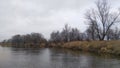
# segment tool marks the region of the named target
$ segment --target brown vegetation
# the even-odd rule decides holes
[[[99,53],[107,53],[111,54],[120,55],[120,41],[74,41],[74,42],[60,43],[54,44],[56,43],[51,43],[50,46],[53,47],[58,47],[71,49],[85,51]]]

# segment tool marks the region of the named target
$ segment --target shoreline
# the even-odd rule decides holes
[[[22,46],[18,45],[20,46],[14,45],[13,46],[10,44],[1,44],[0,46],[4,47],[8,47],[23,48],[63,48],[75,50],[80,51],[90,52],[100,54],[110,54],[120,56],[120,40],[116,40],[114,41],[76,41],[63,43],[58,42],[60,43],[47,42],[49,43],[44,43],[44,46],[43,44],[41,45],[39,44],[38,46],[32,45],[33,46],[29,45],[20,45]]]
[[[95,53],[102,54],[110,54],[120,56],[120,41],[74,41],[74,42],[60,43],[54,43],[50,44],[50,47],[65,48],[69,49],[82,51]]]

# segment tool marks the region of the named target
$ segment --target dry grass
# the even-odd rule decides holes
[[[113,54],[120,55],[120,41],[73,41],[75,42],[71,42],[60,44],[62,45],[58,44],[60,45],[54,44],[54,46],[58,46],[64,48],[77,49],[78,50],[87,51],[101,53],[108,53]]]

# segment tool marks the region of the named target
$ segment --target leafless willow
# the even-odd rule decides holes
[[[112,28],[114,25],[115,24],[120,22],[120,14],[119,10],[115,12],[113,12],[110,5],[107,0],[98,0],[96,3],[95,1],[96,7],[95,9],[91,9],[86,12],[85,17],[87,20],[89,24],[89,28],[91,28],[89,30],[91,34],[93,40],[95,40],[95,36],[96,36],[100,39],[98,40],[105,40],[108,33],[111,28],[112,30]]]

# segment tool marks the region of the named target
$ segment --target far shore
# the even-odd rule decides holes
[[[22,48],[20,47],[25,48],[44,48],[48,47],[52,48],[50,47],[55,48],[63,48],[76,50],[81,51],[91,52],[100,54],[104,53],[105,54],[109,54],[116,55],[120,56],[120,40],[117,40],[113,41],[80,41],[66,42],[67,43],[62,42],[52,43],[54,42],[49,42],[38,45],[37,43],[37,45],[33,44],[26,44],[22,45],[24,44],[20,45],[13,45],[9,43],[2,44],[1,42],[1,46],[6,47],[13,47]]]

